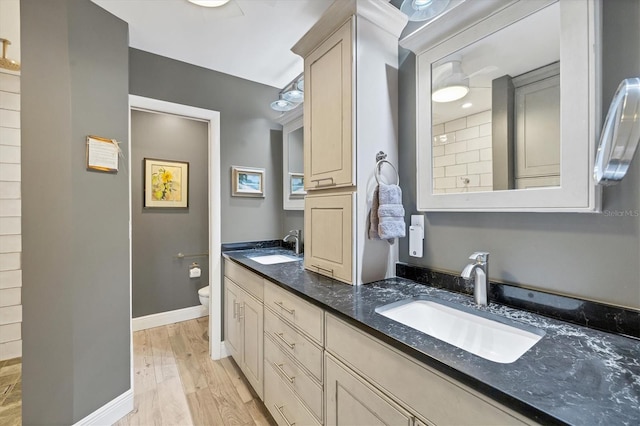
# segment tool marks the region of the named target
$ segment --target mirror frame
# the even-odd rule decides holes
[[[304,197],[296,198],[292,198],[291,195],[289,163],[289,135],[296,130],[303,127],[303,116],[299,116],[283,124],[283,172],[282,176],[283,188],[283,210],[304,210]],[[301,110],[303,108],[297,107]]]
[[[473,11],[471,2],[460,3],[453,12],[432,21],[418,31],[424,35],[423,41],[415,32],[403,47],[409,47],[417,53],[416,70],[417,109],[416,113],[417,139],[417,210],[422,211],[485,211],[562,212],[592,212],[600,210],[600,189],[595,183],[591,172],[595,157],[596,137],[600,124],[601,96],[600,92],[601,0],[537,0],[515,1],[508,2],[488,2],[494,5],[492,10]],[[533,13],[558,1],[560,5],[561,23],[561,38],[560,55],[561,103],[561,186],[487,192],[433,194],[432,157],[432,120],[418,117],[431,117],[431,64]],[[468,25],[469,10],[465,12],[467,21],[458,20],[456,28],[455,14],[465,14],[464,3],[469,3],[468,9],[475,14],[475,23]]]

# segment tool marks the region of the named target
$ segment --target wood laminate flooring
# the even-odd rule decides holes
[[[7,426],[20,426],[22,423],[21,408],[22,397],[21,378],[22,369],[21,358],[14,358],[12,359],[0,361],[0,425]]]
[[[118,422],[116,426],[187,425],[225,426],[242,425],[277,425],[259,398],[253,391],[232,358],[214,361],[209,358],[208,343],[203,337],[207,330],[208,316],[197,319],[135,332],[133,336],[134,364],[134,410]]]

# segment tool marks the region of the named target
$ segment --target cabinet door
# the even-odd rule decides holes
[[[237,286],[232,281],[225,277],[224,280],[224,337],[227,348],[235,360],[240,365],[241,361],[240,352],[240,326],[239,313],[241,289]]]
[[[312,52],[305,60],[304,145],[304,153],[305,189],[312,190],[326,187],[355,185],[353,170],[353,85],[353,39],[352,34],[354,23],[352,18]]]
[[[347,283],[352,283],[352,265],[353,261],[352,234],[352,225],[353,203],[355,194],[348,193],[344,194],[326,196],[308,195],[305,200],[305,268]]]
[[[556,76],[523,86],[515,89],[516,147],[516,163],[515,174],[516,182],[522,178],[528,178],[554,176],[560,176],[560,75]],[[539,185],[529,185],[529,187],[538,186],[547,186],[548,182],[544,182]],[[516,186],[520,188],[524,186]]]
[[[263,395],[263,305],[247,293],[244,293],[240,313],[242,328],[242,360],[241,367],[247,379],[261,399]]]
[[[358,377],[331,356],[325,355],[326,380],[326,425],[344,425],[363,426],[386,425],[401,425],[412,426],[413,417],[409,413],[387,398],[376,389]]]

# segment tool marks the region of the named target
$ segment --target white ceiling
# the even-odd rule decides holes
[[[227,4],[218,8],[199,7],[185,0],[91,0],[96,4],[128,23],[131,47],[279,88],[283,87],[303,71],[303,60],[290,51],[291,47],[306,33],[334,0],[232,0]]]

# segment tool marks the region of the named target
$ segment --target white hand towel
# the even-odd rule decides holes
[[[369,238],[374,239],[385,239],[392,243],[395,238],[405,237],[406,233],[406,226],[404,220],[404,209],[402,205],[402,192],[399,186],[394,184],[390,185],[380,183],[374,191],[372,206],[370,217]]]

